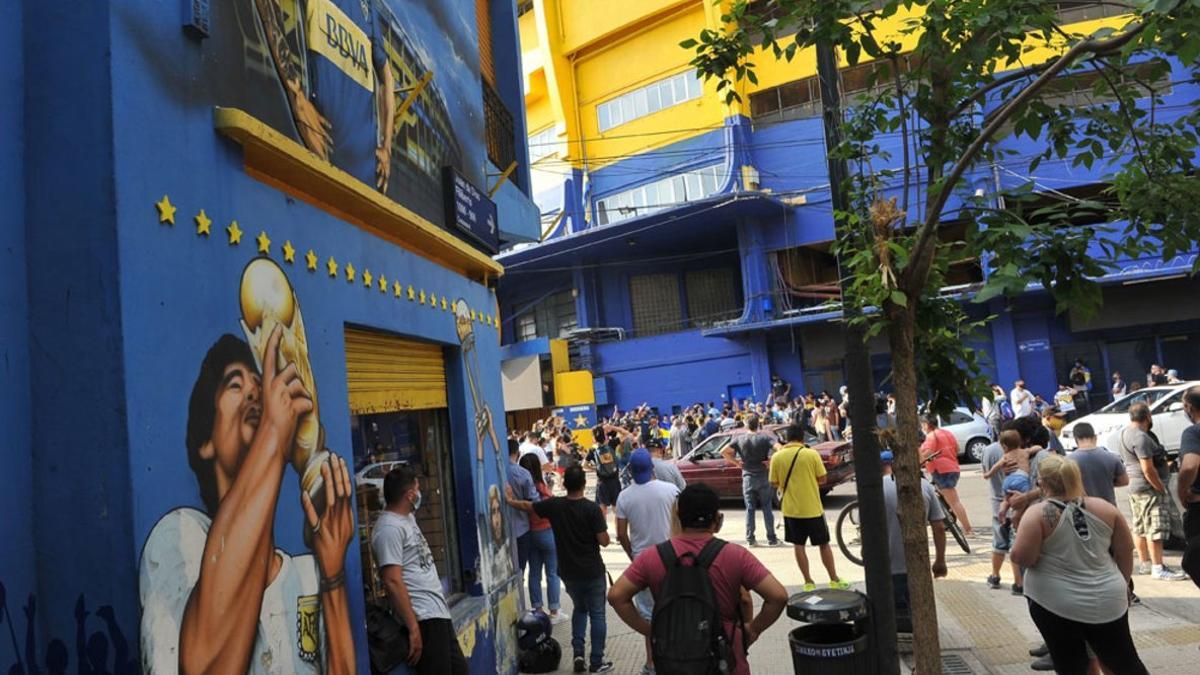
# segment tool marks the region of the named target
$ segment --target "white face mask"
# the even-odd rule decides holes
[[[418,491],[415,498],[413,498],[412,503],[414,511],[419,509],[422,503],[423,499],[423,494]]]

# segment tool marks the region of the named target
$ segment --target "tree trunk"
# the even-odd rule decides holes
[[[928,523],[921,486],[918,429],[917,373],[915,361],[915,298],[909,295],[909,308],[888,304],[887,313],[889,320],[888,333],[892,359],[892,374],[896,400],[897,436],[893,465],[897,489],[898,515],[904,545],[912,619],[916,675],[938,675],[941,671],[941,661],[937,613],[929,555]]]

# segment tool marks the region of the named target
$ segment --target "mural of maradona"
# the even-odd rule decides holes
[[[244,340],[228,333],[220,336],[204,356],[189,399],[185,457],[196,478],[205,511],[187,507],[171,510],[157,522],[145,543],[140,563],[141,649],[145,673],[354,673],[355,657],[344,572],[346,549],[354,534],[349,472],[345,461],[324,448],[324,433],[317,415],[316,393],[299,304],[285,273],[268,258],[256,258],[243,271],[240,296]],[[273,528],[280,492],[289,464],[300,474],[304,537],[312,552],[294,556],[275,547]]]

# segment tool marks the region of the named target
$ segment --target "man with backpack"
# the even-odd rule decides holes
[[[675,501],[680,491],[674,484],[656,479],[653,459],[647,449],[639,448],[632,453],[629,466],[633,481],[630,486],[622,490],[616,505],[616,517],[617,539],[632,562],[642,552],[670,538]],[[652,596],[647,589],[635,596],[635,604],[644,618],[651,619],[654,604]],[[654,675],[654,669],[650,641],[646,639],[647,661],[640,675]]]
[[[596,443],[586,456],[586,461],[593,466],[597,476],[596,499],[602,513],[606,518],[608,507],[614,507],[621,491],[620,470],[618,446],[623,442],[618,434],[612,432],[620,428],[609,425],[598,425],[592,430]],[[624,432],[631,440],[632,433]],[[626,452],[632,451],[630,446]]]
[[[713,537],[723,524],[718,494],[706,484],[689,485],[677,498],[677,511],[681,527],[680,534],[640,554],[609,591],[608,600],[620,618],[634,630],[650,638],[657,675],[750,675],[747,656],[749,646],[778,619],[787,602],[787,589],[745,548]],[[741,599],[743,589],[753,590],[764,599],[758,615],[746,623]],[[634,604],[634,595],[649,587],[655,602],[652,618],[647,622]]]
[[[804,579],[803,591],[817,590],[811,575],[805,546],[810,543],[819,549],[821,560],[829,576],[831,589],[847,589],[851,585],[838,577],[823,506],[820,496],[820,487],[827,473],[820,454],[803,444],[804,428],[799,425],[792,425],[786,429],[788,443],[776,452],[770,462],[769,478],[770,484],[780,490],[786,541],[793,545],[796,561]]]

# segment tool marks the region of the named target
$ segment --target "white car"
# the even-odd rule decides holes
[[[1141,402],[1149,405],[1153,420],[1153,431],[1170,455],[1178,454],[1181,434],[1191,423],[1183,412],[1182,395],[1191,387],[1200,385],[1200,381],[1191,381],[1186,383],[1148,387],[1140,389],[1121,398],[1095,412],[1073,421],[1063,427],[1060,439],[1064,447],[1069,450],[1076,447],[1073,430],[1081,422],[1089,423],[1093,427],[1099,444],[1106,445],[1111,434],[1129,423],[1128,411],[1133,404]]]
[[[383,488],[386,475],[395,467],[407,464],[403,461],[385,461],[368,464],[355,474],[355,483],[358,490],[367,485],[373,486],[378,490],[379,502],[382,507],[384,500]]]
[[[965,408],[956,408],[950,415],[949,419],[944,418],[940,420],[941,428],[951,432],[958,442],[960,457],[977,462],[981,461],[985,448],[994,441],[991,426],[983,417]]]

